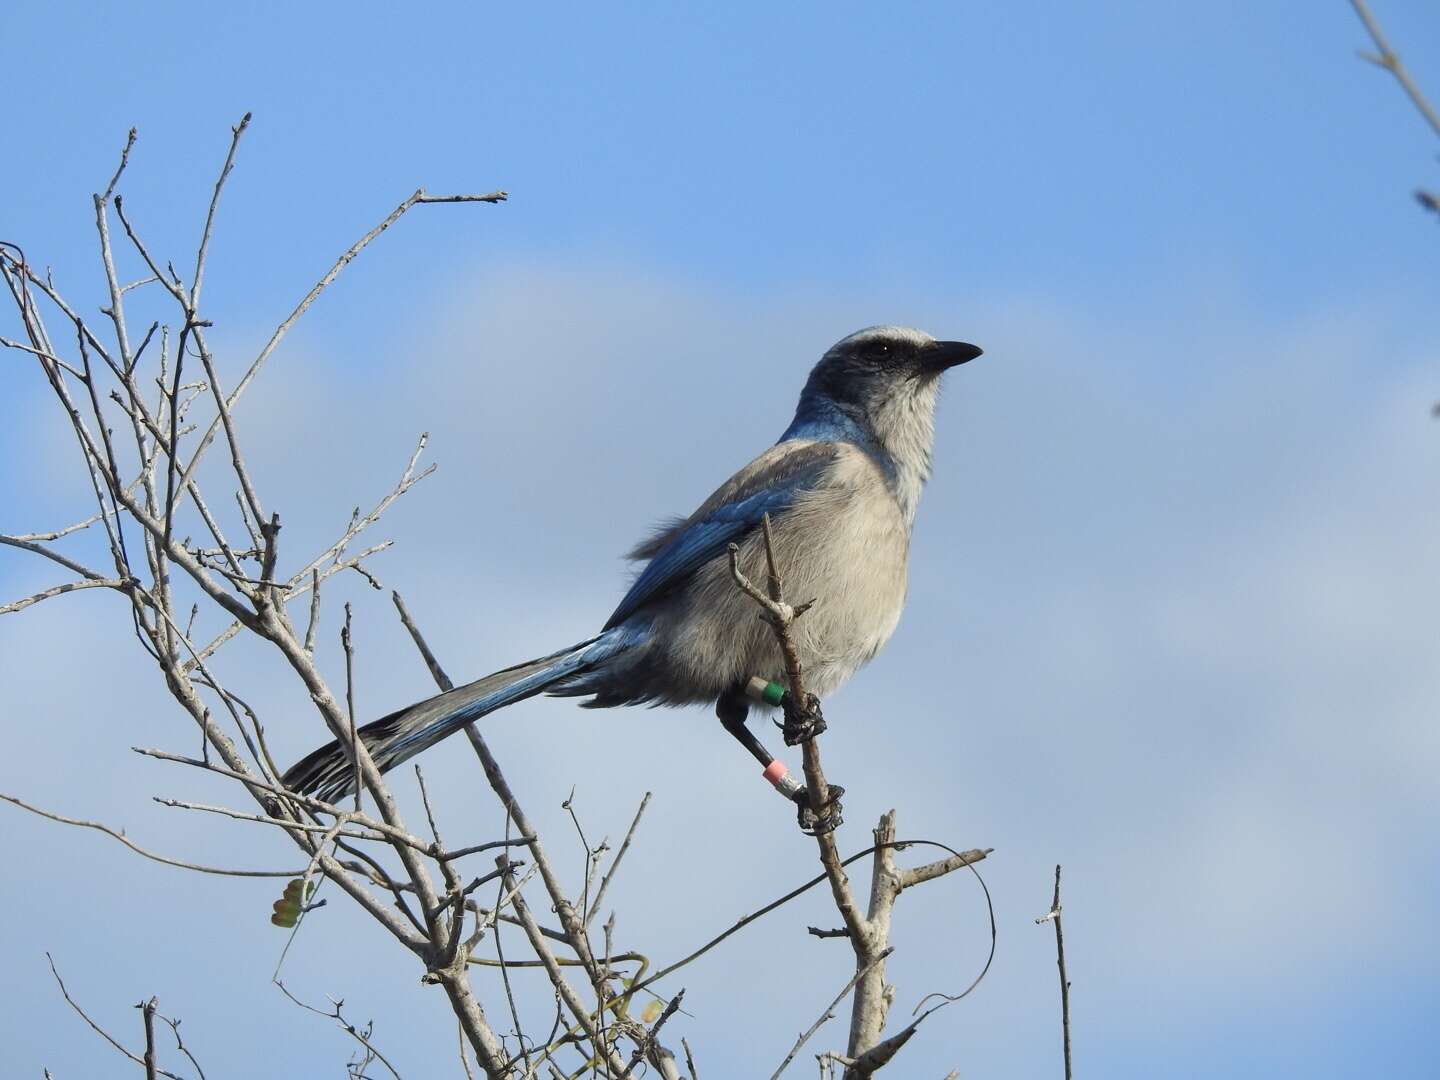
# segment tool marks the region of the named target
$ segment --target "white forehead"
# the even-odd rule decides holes
[[[834,348],[851,347],[874,341],[898,342],[914,346],[929,344],[937,340],[930,335],[915,328],[889,325],[866,327],[850,335],[838,342]]]

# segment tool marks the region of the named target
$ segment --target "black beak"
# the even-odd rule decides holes
[[[965,363],[982,355],[983,350],[972,344],[955,341],[936,341],[924,351],[923,358],[926,366],[937,372]]]

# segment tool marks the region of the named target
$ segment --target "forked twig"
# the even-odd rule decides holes
[[[115,1049],[135,1064],[154,1070],[152,1075],[164,1076],[174,1080],[184,1080],[174,1074],[156,1066],[151,1062],[148,1066],[145,1058],[132,1052],[97,1024],[70,995],[50,953],[46,952],[46,957],[53,975],[66,1002],[91,1028]]]

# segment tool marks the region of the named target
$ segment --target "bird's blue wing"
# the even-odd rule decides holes
[[[684,581],[703,564],[725,553],[729,543],[735,543],[760,524],[766,513],[776,517],[791,507],[799,494],[814,487],[839,453],[837,443],[797,441],[778,444],[741,470],[721,487],[690,517],[667,528],[635,550],[634,556],[651,558],[607,622],[606,629],[621,623],[649,602]]]

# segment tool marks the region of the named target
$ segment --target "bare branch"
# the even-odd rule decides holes
[[[347,602],[344,606],[345,619],[341,631],[341,641],[345,659],[346,693],[347,712],[351,739],[351,754],[354,770],[354,809],[359,812],[364,788],[361,773],[361,760],[359,750],[359,728],[355,720],[354,693],[352,618],[351,604]],[[313,654],[313,649],[306,648],[307,654]],[[438,834],[435,841],[439,847]]]
[[[1373,14],[1364,0],[1351,0],[1352,6],[1365,26],[1379,54],[1361,53],[1362,58],[1392,73],[1406,94],[1434,133],[1440,137],[1440,114],[1432,107],[1390,46]]]
[[[440,665],[411,616],[399,592],[392,590],[392,601],[397,610],[402,623],[414,642],[434,680],[443,692],[453,689],[453,684]]]
[[[1061,921],[1061,899],[1060,895],[1061,867],[1058,863],[1055,872],[1054,894],[1050,911],[1035,920],[1038,925],[1048,921],[1054,921],[1057,951],[1057,964],[1061,990],[1063,1055],[1065,1080],[1071,1080],[1072,1074],[1069,996],[1070,984],[1067,977],[1063,943],[1063,933]]]
[[[158,1000],[153,996],[146,1001],[137,1006],[142,1012],[145,1041],[144,1064],[147,1080],[156,1080],[157,1072],[154,1032],[154,1020],[156,1011],[158,1007]]]
[[[88,378],[84,373],[48,351],[0,336],[0,346],[28,353],[36,357],[59,367],[78,380],[84,381]]]
[[[99,581],[108,579],[101,573],[91,569],[37,542],[21,537],[0,535],[0,544],[26,550],[50,560],[74,572],[87,580]]]
[[[513,888],[513,878],[506,855],[497,856],[496,863],[505,873],[506,885],[514,891],[512,903],[517,915],[521,920],[531,947],[544,964],[551,982],[561,999],[584,1031],[595,1051],[616,1072],[623,1072],[625,1065],[613,1048],[608,1045],[591,1014],[569,983],[544,938],[521,893]]]
[[[805,1043],[827,1022],[835,1017],[834,1010],[864,976],[877,964],[884,961],[893,951],[893,946],[887,946],[884,950],[866,964],[859,968],[811,1027],[801,1034],[790,1051],[772,1075],[771,1080],[776,1080],[792,1062]]]
[[[426,432],[420,438],[399,482],[370,512],[362,517],[356,514],[342,536],[290,578],[281,592],[279,603],[284,604],[302,594],[317,581],[323,581],[344,569],[357,569],[367,557],[392,546],[393,542],[388,540],[372,546],[357,555],[339,562],[339,557],[353,539],[376,522],[397,499],[434,472],[434,464],[417,474],[414,469],[429,437]],[[200,659],[206,659],[243,628],[238,618],[198,652]],[[327,566],[322,566],[330,559],[338,560]],[[242,515],[246,512],[241,502]],[[193,665],[187,663],[186,671]]]
[[[358,554],[316,572],[313,568],[309,569],[312,579],[322,582],[345,570],[357,568],[363,560],[393,546],[393,541],[387,540],[371,546]],[[197,651],[199,661],[206,660],[227,642],[236,636],[244,628],[238,620],[228,625],[226,629]],[[312,581],[306,581],[299,574],[287,586],[281,596],[281,602],[286,603],[305,593],[312,585]],[[196,660],[192,659],[181,666],[183,671],[190,672],[196,665]]]
[[[114,326],[113,356],[56,289],[48,274],[37,275],[14,244],[0,249],[0,274],[15,301],[28,342],[3,342],[35,357],[74,431],[99,512],[89,522],[61,531],[0,538],[0,542],[47,558],[80,578],[0,608],[14,612],[67,591],[105,587],[127,594],[137,635],[165,677],[168,689],[202,732],[202,758],[186,762],[242,783],[265,815],[172,800],[161,801],[282,828],[310,859],[301,881],[318,873],[335,882],[408,948],[444,986],[464,1032],[491,1078],[508,1068],[503,1047],[489,1028],[472,992],[461,950],[466,911],[477,910],[468,895],[490,876],[463,883],[454,864],[463,856],[505,844],[497,841],[444,851],[426,794],[434,841],[412,837],[357,730],[351,619],[346,620],[347,689],[344,704],[337,702],[313,661],[321,582],[333,573],[353,568],[378,588],[362,561],[386,545],[346,558],[349,543],[430,470],[415,471],[426,440],[422,437],[397,487],[367,516],[357,514],[339,540],[282,586],[274,582],[279,518],[265,514],[241,453],[232,414],[241,395],[299,317],[358,253],[417,202],[500,202],[505,195],[431,195],[419,190],[345,253],[277,329],[230,393],[220,383],[199,308],[221,200],[249,115],[236,126],[210,200],[188,289],[169,262],[153,258],[126,216],[117,188],[136,136],[132,130],[113,178],[93,202],[109,305],[102,310]],[[277,783],[258,717],[205,667],[205,657],[241,628],[278,648],[334,735],[350,748],[360,782],[379,808],[374,817],[346,809],[298,796]],[[252,551],[237,553],[228,545],[196,482],[198,463],[220,429],[225,431],[243,520],[251,533]],[[167,328],[161,330],[156,399],[151,407],[150,377],[138,374],[138,362],[160,327],[156,320],[133,350],[125,321],[124,298],[131,290],[158,280],[185,314],[173,352]],[[182,631],[170,582],[172,563],[233,620],[233,625],[201,652],[188,640],[199,605]],[[96,521],[103,522],[115,565],[113,574],[91,569],[46,545]],[[7,795],[7,801],[60,822],[103,832],[150,859],[183,868],[242,876],[273,876],[276,872],[229,871],[182,862],[147,851],[107,825],[50,814]],[[108,218],[111,204],[151,275],[123,284],[116,269]],[[125,488],[107,414],[113,407],[123,411],[133,430],[141,474]],[[406,869],[403,884],[367,855],[343,863],[328,852],[345,840],[386,842]],[[73,325],[80,359],[68,363],[58,355],[34,300],[43,294]],[[213,395],[217,411],[185,463],[179,460],[187,408],[206,390]],[[176,508],[188,496],[216,542],[213,550],[180,539]],[[261,777],[218,725],[202,696],[207,689],[217,693],[242,734]],[[156,1076],[155,1001],[144,1003],[144,1056],[124,1051],[129,1059]],[[126,545],[125,516],[141,529],[149,588],[136,577]],[[283,604],[312,588],[311,621],[302,644]],[[400,912],[391,911],[364,887],[367,880],[388,887]],[[99,356],[120,385],[101,390],[91,357]],[[186,383],[185,363],[194,354],[205,367],[204,383]],[[256,558],[261,567],[257,581],[242,572],[241,558]],[[436,860],[447,891],[438,897],[429,860]],[[402,887],[418,898],[418,919],[403,897]],[[239,709],[249,715],[258,743],[252,741]],[[324,812],[335,816],[328,826],[313,819]],[[516,843],[536,844],[532,830]],[[377,1058],[364,1038],[367,1063]],[[213,746],[223,767],[208,760]]]
[[[899,890],[903,890],[969,866],[974,862],[988,854],[991,849],[985,849],[984,853],[975,850],[950,855],[934,862],[910,869],[900,869],[897,873]]]
[[[157,1018],[167,1024],[171,1029],[177,1045],[177,1051],[185,1055],[195,1069],[200,1080],[205,1080],[205,1074],[197,1059],[184,1044],[179,1031],[181,1021],[177,1019],[172,1019],[157,1013]]]
[[[259,878],[294,878],[303,871],[295,870],[276,871],[246,870],[214,867],[171,858],[145,849],[128,838],[124,833],[99,822],[72,818],[34,806],[10,794],[0,792],[0,799],[42,817],[63,824],[96,830],[110,836],[145,858],[166,865],[208,874],[225,876]]]
[[[137,140],[138,134],[136,127],[131,127],[128,132],[126,144],[122,151],[121,157],[116,170],[106,188],[102,198],[108,200],[113,193],[118,182],[127,165],[130,152]]]
[[[314,1007],[300,1000],[278,978],[273,980],[284,996],[299,1007],[315,1014],[335,1021],[338,1026],[353,1038],[376,1060],[380,1061],[396,1080],[401,1080],[400,1076],[391,1063],[374,1045],[370,1038],[374,1024],[368,1024],[363,1032],[343,1016],[343,1000],[332,999],[332,1010],[328,1012]]]
[[[227,407],[232,409],[267,360],[293,326],[317,298],[370,243],[419,202],[471,202],[498,203],[507,200],[507,193],[499,191],[483,195],[429,196],[420,188],[404,201],[382,221],[342,254],[332,267],[316,284],[277,328],[226,400]],[[213,440],[219,421],[218,417],[210,425],[185,471],[187,479],[193,473],[205,451]]]
[[[646,792],[629,827],[622,843],[610,867],[603,877],[599,888],[583,922],[588,926],[594,919],[599,910],[610,884],[630,846],[637,827],[652,797],[652,792]]]
[[[762,520],[767,573],[767,590],[764,594],[750,582],[739,566],[740,550],[734,543],[729,548],[730,570],[735,584],[760,606],[773,630],[787,669],[788,691],[800,703],[808,700],[798,653],[788,628],[805,610],[792,607],[785,601],[768,513]],[[816,830],[816,838],[821,860],[830,883],[833,898],[845,924],[857,942],[865,933],[865,918],[861,914],[841,865],[833,831]],[[812,738],[803,742],[804,768],[811,810],[818,816],[826,814],[830,803],[830,790],[824,774],[817,741]]]
[[[311,593],[311,599],[306,631],[304,641],[304,650],[313,657],[315,649],[315,639],[318,628],[320,605],[320,583],[318,570],[312,570]]]
[[[115,1049],[135,1064],[145,1067],[147,1063],[142,1057],[130,1051],[96,1023],[86,1013],[70,995],[50,953],[45,953],[53,975],[65,1000],[71,1007],[89,1026]],[[174,1080],[183,1079],[163,1069],[155,1068],[154,1075],[164,1076]]]
[[[665,1024],[680,1008],[685,992],[682,987],[665,1007],[651,1028],[639,1040],[631,1058],[619,1080],[626,1080],[641,1061],[655,1049],[659,1033]]]
[[[0,615],[18,612],[44,600],[76,591],[94,588],[106,588],[124,591],[126,582],[111,578],[84,578],[84,579],[55,586],[23,599],[0,605]]]
[[[799,886],[758,909],[743,916],[728,928],[685,956],[635,984],[626,992],[631,995],[649,987],[704,955],[745,927],[783,906],[828,879],[828,872],[822,872]],[[881,845],[872,845],[842,860],[841,865],[845,867],[876,853]],[[890,846],[898,850],[914,846],[945,846],[929,840],[892,841]],[[974,862],[982,861],[993,849],[977,849],[964,854]]]
[[[104,516],[114,516],[115,510],[107,510],[104,515],[100,514],[93,515],[81,521],[58,530],[8,537],[14,541],[49,542],[86,529],[98,521]],[[133,491],[139,482],[138,478],[127,487],[126,491]]]
[[[216,212],[226,180],[232,170],[239,143],[251,120],[251,113],[247,112],[232,130],[232,138],[226,158],[215,184],[208,209],[200,243],[198,249],[190,293],[190,310],[198,312],[209,244],[213,230]]]

